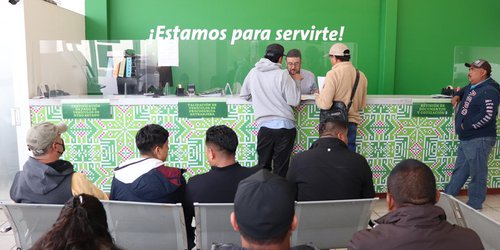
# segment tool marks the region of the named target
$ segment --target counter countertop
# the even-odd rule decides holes
[[[47,106],[60,105],[63,103],[84,103],[109,102],[113,105],[145,105],[168,104],[177,104],[180,102],[227,102],[227,104],[249,104],[251,103],[236,96],[214,97],[199,97],[197,96],[191,97],[163,96],[157,97],[138,95],[112,95],[110,96],[65,96],[43,99],[29,99],[30,106]],[[450,98],[433,98],[429,95],[368,95],[367,104],[411,104],[415,102],[446,103],[450,103]],[[304,95],[302,97],[303,103],[310,104],[314,104],[314,95]]]

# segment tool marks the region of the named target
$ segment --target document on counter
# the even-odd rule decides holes
[[[179,66],[179,41],[177,40],[158,39],[157,42],[157,53],[158,65],[159,67],[164,66]]]
[[[322,76],[318,76],[317,78],[318,88],[319,92],[321,92],[324,84],[324,81],[326,77]]]

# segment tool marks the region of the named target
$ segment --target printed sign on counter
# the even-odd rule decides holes
[[[453,112],[453,109],[451,103],[413,103],[412,112],[412,116],[415,117],[441,117],[452,116]]]
[[[227,110],[227,102],[178,102],[178,111],[179,117],[186,118],[227,118],[228,113]]]
[[[112,117],[110,104],[109,102],[87,103],[75,102],[77,103],[62,103],[62,109],[63,119],[111,119]]]

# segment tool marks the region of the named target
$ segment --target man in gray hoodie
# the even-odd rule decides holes
[[[300,102],[300,86],[297,79],[293,79],[286,69],[281,68],[282,59],[284,54],[284,47],[278,44],[272,44],[267,47],[265,56],[258,61],[245,78],[239,97],[252,102],[253,107],[258,129],[257,142],[258,166],[267,169],[285,178],[288,169],[289,161],[296,135],[295,119],[293,110],[291,106],[297,106]]]

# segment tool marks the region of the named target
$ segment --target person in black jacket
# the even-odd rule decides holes
[[[371,170],[367,161],[363,156],[348,149],[347,144],[347,126],[345,122],[339,121],[332,118],[328,118],[320,123],[319,130],[320,138],[314,142],[310,149],[304,152],[297,154],[292,160],[287,176],[288,181],[292,183],[296,189],[296,199],[299,201],[307,201],[330,200],[350,199],[371,198],[375,196]]]
[[[192,218],[194,214],[193,202],[206,203],[233,203],[235,195],[239,182],[254,173],[254,169],[241,166],[236,160],[235,156],[238,144],[238,138],[235,132],[230,128],[225,125],[211,126],[206,133],[206,139],[205,143],[206,147],[206,156],[211,168],[209,172],[199,175],[194,176],[190,178],[186,188],[186,202],[185,206],[186,220],[186,225],[191,225]]]

